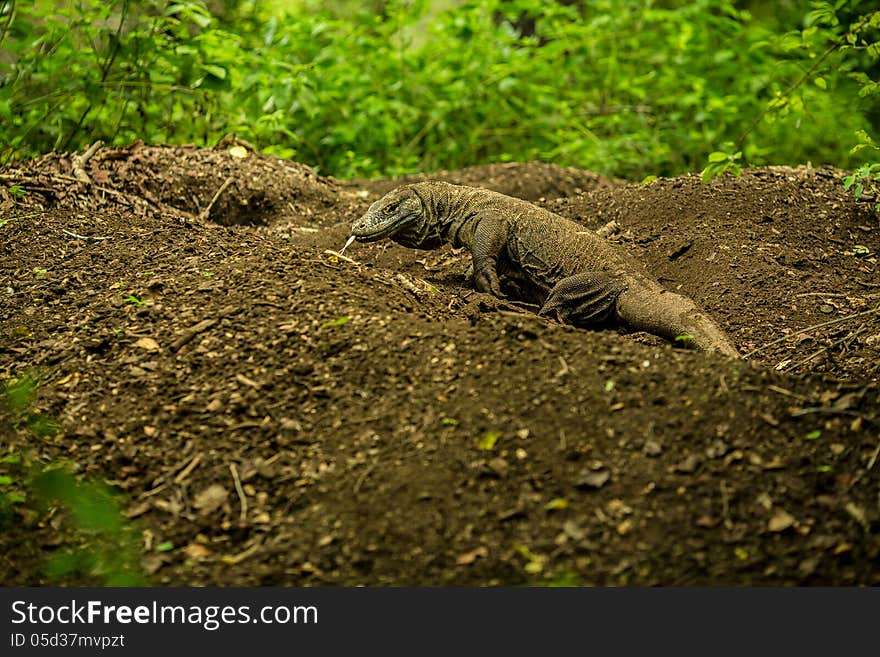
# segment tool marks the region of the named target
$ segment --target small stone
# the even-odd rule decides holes
[[[706,451],[707,457],[711,459],[723,457],[728,451],[729,447],[725,441],[718,439],[712,442],[712,444]]]
[[[587,536],[587,531],[576,522],[570,520],[563,523],[562,529],[566,536],[575,541],[579,541],[583,539]]]
[[[827,304],[823,304],[819,306],[819,311],[823,313],[824,314],[830,314],[834,312],[834,308],[831,305]]]
[[[792,515],[783,510],[778,510],[770,519],[768,522],[768,531],[773,532],[781,532],[793,526],[796,521]]]
[[[487,464],[491,471],[500,478],[506,477],[509,472],[510,468],[509,462],[504,459],[505,458],[498,457],[490,459]]]
[[[599,470],[597,471],[585,469],[579,473],[575,482],[576,488],[589,490],[601,488],[610,480],[610,472],[607,470]]]
[[[677,472],[688,474],[694,473],[698,467],[700,462],[699,458],[696,455],[692,454],[688,456],[681,462],[674,467]]]
[[[218,484],[213,484],[196,495],[192,505],[202,514],[206,515],[211,513],[219,508],[226,500],[228,496],[228,491],[222,486]]]
[[[706,528],[710,528],[714,527],[717,523],[716,519],[711,516],[707,515],[702,515],[696,519],[695,524],[699,527]]]
[[[281,427],[286,430],[290,430],[298,432],[302,432],[302,424],[298,420],[294,419],[286,418],[281,418],[280,423]]]
[[[643,449],[643,453],[647,456],[659,456],[662,452],[662,446],[654,440],[649,440],[645,442]]]

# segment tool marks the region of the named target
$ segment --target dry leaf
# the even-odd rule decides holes
[[[783,510],[779,510],[772,516],[768,522],[768,530],[771,532],[781,532],[793,526],[796,521],[792,515]]]
[[[473,563],[477,558],[481,557],[485,558],[488,554],[488,549],[484,546],[480,546],[471,551],[462,554],[457,557],[456,562],[459,565],[467,565]]]
[[[155,339],[148,337],[140,337],[134,344],[134,346],[148,351],[156,351],[160,349],[159,345]]]
[[[204,559],[213,555],[212,551],[205,546],[198,543],[191,543],[184,548],[183,549],[183,553],[188,557],[192,559]]]
[[[208,514],[219,508],[226,500],[228,496],[228,491],[222,486],[218,484],[213,484],[196,495],[193,502],[194,507],[199,510],[202,514]]]

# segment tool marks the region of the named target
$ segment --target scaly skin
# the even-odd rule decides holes
[[[475,289],[503,298],[498,275],[505,275],[515,282],[526,298],[542,305],[539,314],[553,316],[561,321],[587,327],[616,322],[634,330],[649,332],[674,342],[739,358],[738,352],[723,331],[691,299],[669,292],[643,273],[641,266],[581,225],[525,201],[487,190],[433,181],[400,186],[372,205],[364,216],[353,224],[352,235],[360,242],[371,242],[387,237],[409,248],[434,249],[445,243],[471,250]]]

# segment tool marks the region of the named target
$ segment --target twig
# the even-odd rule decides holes
[[[728,530],[733,526],[729,516],[729,493],[728,493],[725,481],[721,481],[719,485],[721,494],[722,510],[723,523]]]
[[[173,483],[178,484],[182,483],[200,463],[203,457],[201,453],[197,453],[190,461],[182,471],[174,478]]]
[[[205,319],[181,333],[179,337],[175,341],[171,343],[170,347],[171,351],[176,351],[193,339],[196,335],[210,328],[216,324],[218,320],[216,319]]]
[[[867,327],[863,325],[855,331],[851,332],[846,336],[818,350],[805,359],[797,363],[786,368],[784,371],[790,371],[807,363],[825,352],[865,331]]]
[[[68,235],[77,239],[99,241],[112,239],[112,236],[88,236],[82,235],[69,231],[65,229],[62,229],[62,232]]]
[[[874,283],[863,281],[859,279],[854,279],[856,283],[857,283],[866,287],[880,287],[880,283]]]
[[[332,256],[354,265],[359,265],[360,263],[342,254],[337,251],[329,249],[325,249],[323,252],[325,255]]]
[[[840,298],[844,298],[851,295],[844,293],[834,293],[814,292],[805,293],[797,294],[796,297],[799,298],[817,296],[817,297]]]
[[[872,424],[877,424],[877,420],[873,417],[866,416],[856,411],[845,409],[830,407],[807,407],[790,412],[790,417],[800,417],[805,415],[814,414],[841,415],[852,417],[857,417]]]
[[[867,470],[871,470],[874,466],[877,460],[880,455],[880,445],[879,443],[867,465]]]
[[[247,501],[244,492],[242,488],[237,469],[234,463],[230,463],[229,467],[233,477],[234,483],[240,502],[241,507],[240,516],[240,521],[245,522],[247,515]]]
[[[553,379],[561,378],[568,374],[571,370],[564,358],[560,355],[558,359],[561,365],[561,369],[554,375]]]
[[[777,393],[797,399],[802,400],[806,399],[804,396],[774,385],[768,385],[766,388]]]
[[[362,486],[363,484],[376,467],[375,463],[364,470],[364,471],[358,478],[355,483],[353,487],[353,493],[357,494]]]
[[[88,162],[103,145],[103,141],[99,140],[91,145],[84,153],[73,158],[72,163],[73,172],[75,179],[79,182],[86,184],[91,185],[92,181],[85,170],[85,167]]]
[[[746,359],[759,352],[767,348],[819,328],[822,328],[849,320],[855,318],[877,313],[880,312],[880,305],[872,309],[852,314],[810,326],[767,343],[754,349],[743,356]]]
[[[233,181],[234,177],[230,176],[220,187],[216,192],[206,208],[199,212],[198,218],[202,220],[206,220],[209,218],[210,212],[216,202],[220,196]]]

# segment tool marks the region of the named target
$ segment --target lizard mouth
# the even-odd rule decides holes
[[[392,220],[386,221],[371,221],[368,219],[363,220],[355,224],[352,228],[351,234],[359,243],[376,241],[392,235],[405,228],[416,215],[412,214],[401,218],[396,216]]]

